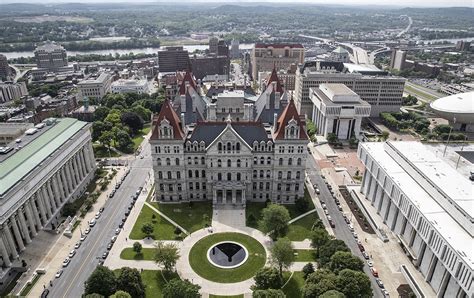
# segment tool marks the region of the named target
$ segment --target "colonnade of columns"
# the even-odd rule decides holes
[[[220,190],[214,189],[213,192],[213,204],[225,204],[229,203],[236,204],[237,202],[237,192],[240,191],[240,195],[239,202],[237,203],[245,204],[245,189],[224,189]],[[221,192],[222,194],[221,200],[218,200],[218,192]],[[232,193],[230,198],[228,198],[227,193],[229,191],[233,192]]]
[[[20,252],[24,250],[26,245],[30,243],[40,230],[50,222],[53,217],[66,202],[91,171],[95,171],[95,159],[92,150],[92,145],[89,143],[79,150],[68,160],[32,195],[7,219],[0,226],[0,256],[3,260],[3,266],[10,267],[12,264],[11,260],[16,259]]]

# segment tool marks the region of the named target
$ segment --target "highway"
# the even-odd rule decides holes
[[[146,139],[143,143],[144,150],[142,151],[143,159],[138,158],[129,162],[130,168],[130,172],[113,198],[107,200],[104,206],[105,208],[101,216],[81,246],[77,249],[77,253],[71,260],[70,264],[65,268],[61,277],[53,281],[53,286],[48,297],[63,297],[67,298],[76,297],[81,297],[84,291],[84,283],[96,267],[110,240],[113,236],[131,201],[131,196],[137,191],[138,187],[143,186],[151,168],[150,146]],[[83,224],[82,229],[86,228]]]
[[[397,34],[397,38],[399,38],[405,34],[410,30],[413,23],[413,22],[412,18],[408,16],[408,19],[409,23],[406,28],[399,33]]]
[[[312,156],[308,156],[306,164],[306,171],[310,180],[312,185],[317,184],[320,191],[319,198],[324,201],[331,217],[335,225],[334,234],[337,239],[343,240],[350,249],[352,253],[362,259],[366,264],[365,260],[360,251],[354,238],[342,216],[342,212],[338,210],[338,208],[329,190],[320,174],[320,169]],[[369,270],[369,267],[365,264],[364,271],[370,278],[373,290],[373,297],[383,297],[380,289],[376,283],[374,278]],[[332,184],[334,192],[337,193],[336,186]]]

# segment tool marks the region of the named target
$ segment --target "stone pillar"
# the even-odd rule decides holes
[[[55,200],[55,195],[52,189],[51,182],[49,179],[45,184],[47,189],[48,197],[48,199],[54,211],[57,210],[58,207]]]
[[[58,171],[54,176],[54,181],[55,185],[57,188],[59,192],[60,196],[60,201],[63,202],[66,200],[67,196],[64,190],[63,185],[61,181],[60,172]]]
[[[22,209],[18,210],[18,217],[20,224],[20,226],[27,244],[31,243],[32,240],[31,239],[28,228],[23,211]]]
[[[7,267],[11,267],[12,264],[10,260],[9,255],[3,241],[3,237],[0,237],[0,252],[2,256],[3,260],[3,265]]]
[[[52,186],[53,191],[54,193],[54,197],[56,204],[58,208],[61,206],[62,199],[60,198],[62,197],[60,192],[59,190],[59,186],[56,179],[56,177],[55,175],[50,178],[50,183]]]
[[[213,203],[214,205],[217,204],[217,190],[215,189],[213,189]]]
[[[8,228],[8,223],[6,223],[2,226],[3,228],[3,232],[4,232],[10,247],[13,258],[17,258],[18,256],[18,252],[9,227]]]
[[[80,180],[82,181],[85,176],[85,173],[82,165],[81,162],[79,155],[80,155],[80,151],[78,151],[74,156],[75,161],[77,165],[79,171],[78,171],[80,175]]]
[[[233,189],[232,192],[232,203],[235,204],[236,202],[236,190]]]
[[[72,191],[68,182],[67,177],[65,170],[65,166],[63,165],[59,171],[59,172],[61,183],[65,193],[65,197],[67,200],[67,198]]]
[[[66,179],[67,182],[70,190],[69,193],[69,194],[73,193],[75,187],[74,186],[73,180],[72,173],[70,169],[70,163],[68,162],[66,163],[65,163],[63,167],[64,167]]]
[[[93,150],[92,143],[89,142],[87,150],[89,162],[91,166],[92,169],[95,168],[95,157],[93,153]]]
[[[37,230],[35,224],[35,219],[31,211],[29,201],[28,201],[24,204],[24,208],[26,212],[26,218],[29,224],[33,237],[37,236]]]
[[[90,170],[89,166],[90,167],[85,160],[84,154],[85,154],[83,147],[79,152],[79,159],[83,168],[85,175],[86,177]]]
[[[223,191],[223,204],[226,204],[227,202],[227,191],[225,188]]]
[[[246,189],[243,189],[242,192],[242,203],[244,207],[246,204],[246,198],[245,197]]]
[[[81,166],[79,161],[78,154],[77,152],[73,157],[74,164],[76,168],[76,172],[78,173],[78,177],[79,179],[78,183],[79,185],[84,176],[84,174]]]
[[[50,219],[52,216],[52,214],[50,202],[45,186],[43,186],[42,189],[42,199],[46,208],[46,211],[47,215],[46,219]]]
[[[44,226],[46,224],[48,217],[47,218],[46,208],[43,201],[41,197],[41,190],[38,190],[36,194],[36,201],[40,211],[42,219],[42,226]]]
[[[36,222],[36,224],[38,228],[38,230],[42,229],[43,227],[42,223],[38,214],[38,210],[35,210],[34,205],[34,203],[32,199],[31,198],[28,202],[27,207],[27,212],[31,213],[33,216]]]
[[[13,229],[15,238],[18,245],[21,251],[25,250],[25,246],[23,242],[23,240],[20,233],[18,225],[16,221],[16,216],[12,216],[10,219]]]

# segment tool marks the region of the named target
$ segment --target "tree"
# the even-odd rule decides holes
[[[134,243],[133,246],[133,251],[137,254],[141,254],[142,250],[142,246],[138,241]]]
[[[169,272],[172,271],[176,263],[180,256],[176,245],[172,243],[165,243],[161,241],[160,241],[156,243],[155,256],[155,262],[159,265],[163,266],[165,270]]]
[[[116,109],[112,109],[104,120],[104,122],[108,122],[112,124],[112,126],[116,127],[117,126],[120,124],[121,124],[121,114],[120,110]]]
[[[150,237],[153,233],[154,231],[154,227],[152,223],[147,223],[143,224],[143,225],[141,229],[142,232],[148,236],[146,237]]]
[[[137,104],[132,107],[131,111],[135,113],[145,122],[149,122],[151,119],[151,113],[150,109],[145,108],[143,105],[139,104]]]
[[[372,290],[371,283],[369,277],[365,273],[348,269],[343,269],[345,270],[340,271],[337,277],[336,283],[337,289],[348,297],[372,297]]]
[[[118,144],[118,149],[126,153],[131,153],[133,150],[133,142],[130,136],[125,130],[119,129],[116,135],[116,140]]]
[[[201,297],[199,291],[201,287],[192,283],[187,280],[181,280],[175,278],[168,282],[164,287],[162,291],[164,298],[197,298]]]
[[[110,111],[110,110],[108,107],[104,106],[98,106],[94,112],[94,120],[97,121],[104,121],[104,120],[107,116]]]
[[[364,262],[359,258],[355,256],[350,252],[342,251],[337,251],[331,256],[331,260],[329,264],[329,268],[334,272],[337,273],[342,270],[345,269],[349,269],[357,271],[362,271],[364,266]]]
[[[273,238],[275,239],[282,236],[286,235],[288,228],[288,221],[290,220],[290,216],[288,210],[283,206],[275,204],[271,204],[262,210],[262,219],[259,223],[261,228],[264,233],[271,233]]]
[[[121,268],[119,276],[117,278],[117,289],[128,292],[133,298],[138,298],[145,297],[145,287],[142,281],[141,275],[139,271],[134,268],[124,267]]]
[[[283,273],[283,269],[289,268],[295,259],[293,247],[291,241],[287,238],[280,238],[272,245],[271,250],[272,262],[278,266],[281,277]]]
[[[327,269],[319,269],[314,273],[310,274],[307,278],[302,292],[304,297],[313,298],[318,297],[327,291],[336,289],[336,285],[337,277],[334,273]]]
[[[120,290],[116,292],[111,296],[109,297],[111,298],[132,298],[132,296],[128,293],[124,291]]]
[[[253,292],[252,297],[255,298],[285,298],[286,296],[282,290],[280,289],[267,289],[265,290],[257,290]]]
[[[438,136],[442,134],[449,134],[452,128],[450,125],[444,124],[439,124],[438,126],[437,124],[433,130],[433,132],[437,134]]]
[[[315,135],[317,130],[315,125],[312,121],[308,119],[306,123],[306,127],[308,136],[311,138]]]
[[[93,141],[98,141],[103,132],[108,131],[110,131],[111,127],[111,124],[107,122],[98,121],[94,121],[92,125],[92,134],[91,134]]]
[[[283,280],[277,269],[273,267],[264,267],[257,271],[256,275],[254,276],[255,284],[252,288],[253,291],[259,290],[272,289],[280,289],[283,283]]]
[[[320,294],[320,298],[345,298],[346,296],[342,293],[336,290],[331,290],[324,292],[321,296]]]
[[[138,133],[142,128],[143,130],[143,120],[137,113],[133,112],[123,112],[121,116],[121,123],[129,127],[131,131],[134,135]]]
[[[319,265],[324,266],[330,262],[330,259],[333,254],[338,251],[344,251],[348,252],[350,250],[349,249],[346,244],[342,240],[336,239],[332,239],[324,245],[320,247],[318,256],[319,258]]]
[[[338,139],[336,134],[332,133],[328,133],[327,138],[327,140],[329,144],[333,144],[337,142]]]
[[[385,142],[389,137],[390,133],[389,132],[384,130],[381,135],[382,138]]]
[[[91,293],[93,294],[88,294],[83,297],[85,298],[104,298],[104,296],[96,293]]]
[[[88,278],[85,284],[85,295],[94,293],[102,295],[107,297],[115,293],[116,285],[116,278],[114,272],[108,268],[103,266],[98,266]]]
[[[110,131],[104,131],[100,136],[98,140],[101,144],[109,149],[110,149],[110,144],[112,141],[114,137],[112,132]]]
[[[314,265],[312,263],[308,263],[303,267],[302,271],[304,275],[304,279],[306,280],[309,275],[315,272]]]
[[[295,200],[295,206],[298,211],[302,213],[305,213],[309,208],[309,203],[307,199],[303,197],[304,198],[299,198]]]
[[[311,246],[316,249],[316,256],[319,257],[319,251],[320,247],[324,245],[330,240],[330,236],[324,228],[317,228],[312,231],[311,236]]]

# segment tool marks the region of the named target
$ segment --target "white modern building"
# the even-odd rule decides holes
[[[147,93],[149,92],[148,81],[145,79],[139,79],[141,80],[133,79],[120,79],[116,81],[114,81],[111,85],[111,89],[112,93],[135,93],[140,94]]]
[[[361,188],[362,192],[375,208],[385,224],[396,236],[408,255],[407,262],[411,261],[418,269],[439,297],[474,297],[474,184],[467,178],[420,142],[368,142],[359,144],[358,156],[366,167]]]
[[[112,78],[110,74],[103,72],[98,77],[85,80],[78,83],[77,86],[80,92],[80,98],[89,97],[87,98],[99,100],[103,98],[110,90],[111,86]]]
[[[362,119],[370,116],[371,106],[366,102],[360,99],[360,96],[343,84],[322,84],[317,88],[310,88],[310,97],[313,104],[313,110],[311,119],[315,124],[317,128],[317,133],[326,137],[329,133],[333,133],[341,140],[347,140],[353,137],[360,138],[360,130]]]
[[[20,143],[13,142],[0,150],[0,262],[4,268],[21,266],[18,257],[34,239],[38,232],[43,229],[55,230],[59,224],[58,220],[60,211],[64,204],[77,198],[84,192],[89,182],[93,179],[96,166],[92,148],[90,129],[88,123],[69,118],[56,119],[50,118],[34,128],[30,129],[22,136]]]
[[[461,93],[448,96],[438,99],[431,103],[430,104],[431,109],[437,114],[442,117],[448,120],[451,126],[452,124],[454,129],[462,131],[474,132],[474,91],[470,91],[472,92]]]
[[[349,63],[350,61],[350,59],[349,52],[340,46],[339,45],[336,49],[331,52],[330,57],[330,61],[337,62]]]

